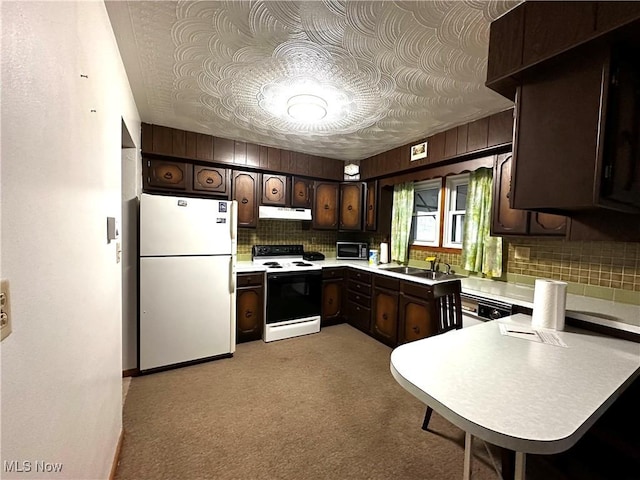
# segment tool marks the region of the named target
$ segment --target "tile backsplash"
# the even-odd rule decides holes
[[[569,291],[573,293],[636,304],[640,304],[640,243],[622,242],[572,242],[559,239],[505,239],[503,249],[504,254],[503,279],[511,282],[533,284],[535,278],[549,278],[569,282]],[[410,261],[420,261],[429,256],[437,256],[440,263],[447,263],[457,266],[461,265],[461,256],[457,254],[412,249],[410,253]],[[516,247],[524,253],[528,258],[516,258]]]
[[[504,254],[503,275],[502,279],[511,282],[533,284],[535,278],[550,278],[569,282],[569,292],[630,303],[640,304],[640,243],[622,242],[571,242],[559,239],[505,239],[503,250]],[[276,220],[260,220],[257,229],[238,229],[238,254],[248,259],[251,253],[251,247],[256,244],[303,244],[306,251],[318,251],[329,257],[336,257],[335,244],[342,234],[335,231],[312,230],[303,228],[303,222]],[[436,256],[442,266],[445,262],[460,269],[461,254],[411,249],[410,256],[411,263],[422,262],[427,256]],[[358,241],[367,241],[376,249],[383,240],[382,235],[363,233]],[[528,254],[528,259],[516,258],[516,247]]]
[[[261,244],[303,244],[306,251],[318,251],[329,257],[336,257],[336,242],[346,234],[333,231],[303,229],[304,223],[299,221],[273,220],[260,220],[256,229],[238,229],[238,254],[242,256],[251,255],[251,246]],[[366,241],[377,248],[382,239],[380,235],[367,233],[361,233],[358,238],[349,238],[349,240],[360,241]]]

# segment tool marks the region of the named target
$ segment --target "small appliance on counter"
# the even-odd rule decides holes
[[[325,260],[325,255],[319,252],[304,252],[303,255],[303,260],[310,261],[320,261]]]
[[[340,260],[368,260],[368,244],[363,242],[336,242],[336,258]]]

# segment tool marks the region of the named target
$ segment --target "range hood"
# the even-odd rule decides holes
[[[259,206],[259,219],[264,219],[298,220],[312,220],[311,209],[297,208],[277,207],[273,206]]]

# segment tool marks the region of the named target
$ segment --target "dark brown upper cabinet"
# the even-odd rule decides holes
[[[511,187],[511,177],[512,153],[496,155],[494,170],[492,206],[492,215],[491,234],[498,236],[528,236],[565,236],[567,232],[568,217],[546,213],[512,209],[510,205]]]
[[[522,64],[522,49],[524,30],[524,6],[520,5],[491,23],[490,30],[489,47],[487,69],[487,85],[494,85],[502,79],[512,73],[520,69]]]
[[[261,204],[263,205],[286,206],[288,202],[288,177],[281,175],[268,174],[262,174],[262,187]]]
[[[338,224],[339,214],[338,210],[339,198],[339,184],[335,182],[314,182],[314,206],[312,215],[313,221],[312,225],[314,229],[327,229],[334,230],[338,229]]]
[[[363,187],[361,182],[340,183],[340,209],[339,230],[345,230],[358,231],[362,230]]]
[[[365,221],[365,231],[375,231],[377,228],[377,208],[378,186],[378,181],[370,181],[366,185],[365,215],[364,213]]]
[[[237,201],[238,205],[238,227],[249,227],[256,228],[258,220],[258,200],[259,182],[258,178],[259,174],[254,172],[250,172],[234,171],[233,176],[233,183],[232,187],[233,195],[233,199]]]
[[[365,206],[364,215],[364,231],[374,231],[383,235],[389,236],[391,231],[391,220],[393,201],[393,190],[390,188],[381,188],[378,181],[371,181],[366,184]]]
[[[632,213],[640,213],[640,195],[636,192],[640,183],[639,117],[635,112],[640,104],[640,75],[637,65],[628,54],[623,54],[606,44],[597,46],[586,45],[564,56],[561,61],[526,76],[518,92],[516,107],[516,132],[512,173],[511,207],[552,213],[604,208]]]
[[[496,236],[507,235],[527,235],[528,213],[526,210],[518,210],[510,208],[512,153],[497,156],[495,163],[493,180],[492,213],[492,218],[491,233]]]
[[[595,28],[596,2],[556,1],[552,2],[540,1],[532,1],[524,3],[524,34],[522,50],[522,60],[524,65],[531,65],[567,50],[595,36]]]
[[[179,190],[184,191],[188,189],[189,184],[188,169],[189,165],[183,162],[177,162],[154,159],[147,159],[143,161],[144,168],[143,173],[143,186],[145,190]]]
[[[313,181],[309,179],[294,176],[292,179],[291,200],[291,207],[307,208],[311,208],[312,202]]]
[[[543,66],[548,60],[594,40],[605,38],[626,28],[638,30],[638,25],[628,25],[640,19],[640,3],[619,1],[553,1],[525,1],[491,23],[490,32],[486,86],[513,100],[523,72]]]
[[[220,195],[228,198],[231,190],[230,183],[231,173],[229,169],[207,166],[197,165],[193,165],[193,191],[204,192]]]

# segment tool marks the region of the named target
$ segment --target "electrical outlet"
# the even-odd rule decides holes
[[[311,237],[311,245],[314,245],[315,243],[315,237]]]
[[[4,340],[12,331],[12,320],[10,307],[9,280],[0,280],[0,333],[1,331],[0,341]]]
[[[530,247],[516,246],[515,249],[514,254],[514,258],[517,260],[523,260],[527,261],[530,260]]]

